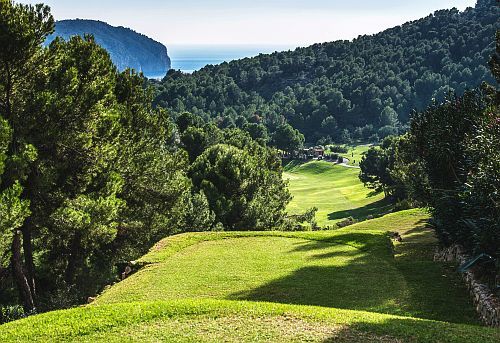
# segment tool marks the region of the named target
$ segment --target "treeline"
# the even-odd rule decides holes
[[[213,120],[221,127],[243,127],[247,121],[257,121],[265,126],[270,136],[280,125],[287,122],[304,134],[307,142],[315,144],[346,143],[353,139],[376,141],[405,129],[412,109],[422,110],[434,99],[441,102],[450,91],[461,95],[466,89],[477,87],[484,80],[492,81],[486,64],[494,49],[493,42],[500,14],[496,0],[479,0],[476,7],[460,12],[455,9],[438,11],[422,19],[393,28],[372,36],[361,36],[353,41],[339,41],[315,45],[293,51],[275,53],[206,67],[190,75],[171,70],[163,81],[154,83],[157,89],[155,104],[178,113],[189,111],[209,121]]]
[[[446,246],[460,244],[472,254],[477,255],[484,253],[492,256],[481,261],[483,269],[489,277],[493,287],[497,286],[496,276],[500,274],[498,261],[500,253],[500,93],[497,88],[484,83],[480,89],[468,91],[462,96],[449,96],[441,103],[436,102],[425,110],[414,114],[411,120],[409,132],[403,136],[386,138],[380,147],[370,149],[360,164],[361,170],[360,179],[368,186],[384,192],[396,200],[415,205],[429,207],[433,215],[432,223],[442,244]],[[497,82],[500,82],[500,32],[497,32],[497,52],[489,63]]]
[[[26,313],[70,306],[86,301],[87,297],[96,294],[105,285],[117,280],[119,265],[137,258],[163,237],[181,232],[211,230],[264,230],[292,228],[296,224],[286,217],[285,208],[291,198],[282,177],[281,162],[276,150],[267,147],[264,140],[253,139],[249,133],[238,129],[220,129],[214,125],[199,123],[195,116],[181,115],[175,123],[164,110],[152,108],[152,91],[144,78],[130,71],[119,73],[105,50],[97,45],[92,37],[74,37],[67,41],[57,38],[46,49],[41,45],[54,30],[54,20],[47,5],[20,5],[8,0],[0,2],[0,152],[0,306],[21,304]],[[17,316],[24,311],[3,309],[0,313],[0,321]]]

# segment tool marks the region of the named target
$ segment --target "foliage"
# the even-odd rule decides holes
[[[395,141],[397,138],[393,137],[385,139],[380,147],[373,147],[369,149],[362,159],[360,165],[361,171],[359,177],[362,182],[369,188],[373,189],[379,192],[383,191],[386,195],[391,195],[393,192],[392,186],[395,184],[389,173],[393,166],[394,160],[394,151]]]
[[[346,146],[338,145],[330,145],[326,148],[331,152],[341,154],[347,154],[349,150]]]
[[[191,167],[190,173],[195,189],[203,192],[206,196],[211,209],[215,214],[216,221],[229,230],[270,230],[274,228],[280,228],[283,222],[285,207],[290,198],[285,184],[281,179],[281,170],[272,170],[266,163],[266,159],[259,159],[242,149],[228,145],[214,145],[206,150],[202,155],[198,157]],[[265,148],[260,151],[265,154]]]
[[[273,134],[272,139],[273,145],[282,150],[291,153],[298,150],[302,148],[304,143],[304,136],[297,130],[288,124],[284,124],[279,126]]]
[[[494,87],[484,84],[480,90],[468,91],[462,96],[449,95],[443,103],[435,103],[426,110],[415,114],[412,119],[409,132],[398,162],[392,167],[392,179],[398,179],[405,188],[409,197],[427,204],[432,208],[435,229],[442,244],[448,245],[457,243],[467,248],[473,254],[484,252],[494,257],[499,257],[500,242],[499,227],[500,219],[499,202],[500,176],[498,172],[500,164],[500,131],[499,92]],[[497,61],[500,48],[500,35],[497,35],[497,53],[489,64],[492,71],[498,79]],[[484,268],[493,270],[493,264]]]
[[[6,307],[0,307],[0,324],[2,324],[24,318],[26,315],[22,306],[8,306]]]
[[[316,219],[316,214],[319,208],[315,207],[311,207],[313,208],[308,209],[303,213],[300,214],[290,215],[287,218],[287,222],[286,229],[292,231],[301,231],[307,229],[315,230],[319,229]],[[304,222],[308,227],[303,226]]]
[[[470,247],[474,240],[471,230],[463,229],[464,224],[460,222],[463,217],[465,204],[461,199],[461,192],[466,182],[471,167],[466,149],[468,144],[466,140],[469,134],[476,134],[475,126],[483,115],[485,108],[481,95],[476,92],[468,92],[462,98],[455,97],[451,98],[445,103],[441,105],[435,105],[423,112],[416,114],[412,121],[410,134],[415,143],[415,155],[422,160],[430,187],[428,203],[434,208],[434,215],[437,222],[437,232],[443,243],[461,242]]]
[[[16,4],[12,1],[1,1],[0,6],[0,54],[0,287],[3,302],[23,305],[26,313],[31,313],[35,308],[42,311],[81,303],[117,278],[117,264],[136,259],[160,239],[179,232],[245,228],[262,230],[282,228],[289,195],[281,176],[281,165],[277,152],[265,146],[267,139],[259,126],[254,132],[256,139],[241,129],[220,129],[212,124],[205,125],[198,117],[188,114],[178,115],[175,125],[167,111],[152,108],[152,92],[143,77],[129,70],[118,73],[109,55],[92,36],[53,39],[48,47],[41,47],[47,36],[53,32],[54,22],[48,7]],[[223,143],[232,152],[223,170],[204,164],[204,158],[217,148]],[[236,189],[203,187],[215,175],[223,177]],[[228,199],[228,208],[221,207],[220,199]],[[241,209],[243,217],[237,218]]]
[[[230,116],[233,120],[242,115],[250,122],[256,117],[266,126],[271,135],[285,121],[304,134],[307,142],[314,144],[324,137],[340,143],[349,141],[344,129],[352,135],[359,129],[372,126],[372,132],[365,130],[363,134],[365,140],[376,141],[372,136],[382,127],[387,127],[378,134],[383,137],[399,128],[398,122],[406,125],[413,109],[423,110],[434,99],[440,101],[450,92],[461,94],[468,88],[477,87],[484,80],[492,80],[487,67],[487,62],[494,49],[492,42],[500,9],[494,0],[480,0],[475,8],[468,8],[463,13],[455,9],[437,11],[427,17],[398,26],[372,36],[364,35],[352,41],[339,41],[314,45],[290,51],[273,53],[207,67],[190,75],[172,70],[162,81],[154,83],[157,89],[156,104],[180,113],[187,110],[206,120]]]

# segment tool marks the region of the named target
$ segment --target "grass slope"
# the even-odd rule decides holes
[[[290,213],[295,214],[302,213],[309,208],[318,207],[316,218],[319,226],[324,227],[332,226],[338,221],[351,216],[357,219],[363,219],[371,215],[375,215],[390,210],[390,204],[384,200],[383,194],[375,194],[370,190],[366,189],[358,179],[359,169],[347,168],[323,161],[312,161],[307,163],[291,162],[285,166],[284,178],[289,180],[289,188],[294,198],[291,202],[288,209]]]
[[[349,165],[355,166],[359,166],[359,164],[364,154],[364,153],[368,151],[372,145],[368,144],[364,144],[366,145],[352,145],[348,146],[349,151],[348,152],[345,157],[349,159]]]
[[[498,330],[476,326],[440,322],[358,311],[332,309],[321,307],[211,300],[176,300],[178,301],[129,303],[98,306],[90,306],[54,312],[32,317],[0,326],[0,342],[160,342],[362,342],[476,342],[480,343],[497,342],[500,337]]]
[[[132,277],[116,285],[97,299],[98,304],[155,300],[170,300],[183,298],[243,300],[319,306],[368,311],[464,323],[477,323],[466,293],[450,265],[433,263],[431,255],[436,243],[431,231],[424,227],[429,215],[421,210],[408,210],[334,231],[301,232],[191,233],[168,238],[161,242],[140,262],[151,264]],[[386,231],[398,231],[404,236],[404,242],[395,247],[395,258]]]
[[[425,226],[428,215],[422,210],[409,210],[392,214],[335,231],[301,232],[252,232],[190,233],[167,238],[159,243],[140,261],[149,265],[105,292],[90,306],[44,314],[0,326],[0,342],[77,341],[138,341],[206,342],[215,341],[238,342],[273,341],[357,342],[361,341],[416,342],[495,342],[500,338],[498,330],[476,326],[475,313],[457,276],[447,265],[432,262],[430,255],[437,241]],[[401,232],[404,241],[392,248],[387,235],[388,230]]]

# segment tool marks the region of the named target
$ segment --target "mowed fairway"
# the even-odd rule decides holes
[[[299,214],[313,207],[318,207],[316,218],[319,226],[326,228],[345,218],[352,216],[356,219],[364,219],[370,215],[375,215],[386,211],[391,207],[384,199],[383,194],[376,194],[367,188],[358,180],[359,169],[347,168],[324,161],[311,161],[306,163],[292,162],[285,166],[284,178],[289,180],[289,188],[293,198],[288,209],[291,214]]]
[[[368,145],[361,145],[347,146],[349,150],[347,154],[342,154],[347,158],[349,159],[349,165],[358,166],[365,152],[367,152],[371,146],[372,145],[366,144]]]
[[[0,342],[61,342],[68,341],[91,342],[301,342],[305,341],[316,342],[496,342],[500,338],[498,330],[480,327],[466,291],[450,265],[433,262],[431,256],[437,241],[426,225],[428,214],[420,209],[395,213],[338,230],[309,232],[223,232],[182,234],[164,239],[140,260],[146,267],[103,293],[92,305],[35,316],[0,326]],[[386,230],[398,231],[405,238],[392,249]]]
[[[150,265],[132,277],[118,284],[97,299],[96,304],[124,302],[180,299],[184,298],[262,301],[287,304],[310,305],[383,313],[459,322],[476,322],[474,313],[468,302],[467,294],[457,281],[458,276],[443,269],[441,265],[433,262],[431,255],[436,243],[431,231],[424,227],[429,215],[420,210],[411,210],[392,214],[335,231],[301,232],[195,233],[181,235],[166,239],[141,260]],[[397,258],[394,257],[385,230],[399,231],[409,242],[396,246]]]

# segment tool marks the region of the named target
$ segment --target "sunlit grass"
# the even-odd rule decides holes
[[[161,242],[140,261],[151,265],[107,291],[97,299],[97,304],[153,300],[169,300],[183,298],[204,298],[261,301],[321,306],[369,311],[469,323],[476,323],[475,315],[467,296],[456,275],[448,270],[446,265],[433,262],[430,255],[437,243],[431,231],[424,226],[429,214],[421,210],[408,210],[334,231],[300,232],[255,232],[191,233],[168,238]],[[405,240],[392,249],[386,231],[399,231]]]
[[[390,208],[390,204],[383,200],[383,194],[375,194],[364,186],[358,179],[359,169],[347,168],[323,161],[313,161],[302,164],[293,161],[285,166],[284,178],[289,180],[289,188],[293,198],[288,208],[289,212],[293,214],[302,213],[313,206],[318,208],[316,219],[320,227],[334,226],[338,221],[351,216],[357,219],[363,219],[371,215],[377,215],[386,211]]]
[[[345,157],[349,159],[349,165],[358,166],[365,152],[367,152],[371,146],[371,145],[367,144],[365,145],[355,145],[347,146],[349,150]]]
[[[130,303],[86,307],[48,313],[0,326],[0,342],[204,342],[380,342],[475,342],[482,343],[497,342],[500,337],[500,332],[495,329],[476,326],[440,322],[374,313],[316,307],[266,303],[191,299],[183,300]]]
[[[362,341],[415,342],[495,342],[500,338],[498,330],[472,325],[478,323],[467,294],[455,271],[448,265],[433,262],[430,255],[436,244],[433,234],[425,225],[429,216],[424,210],[408,210],[336,230],[311,232],[237,232],[191,233],[165,238],[139,261],[149,266],[110,288],[91,305],[65,311],[57,311],[0,326],[0,342],[58,342],[71,341],[94,342],[154,342],[158,341],[177,342],[259,342],[263,341],[282,342],[358,342]],[[392,248],[386,231],[399,231],[404,240]]]
[[[325,306],[350,309],[358,309],[394,313],[400,313],[397,303],[404,285],[404,281],[392,264],[383,257],[370,256],[368,251],[363,251],[347,245],[298,238],[268,237],[249,237],[202,242],[184,249],[164,262],[150,267],[106,293],[99,299],[98,303],[153,300],[167,300],[183,298],[208,298],[242,300],[252,300]],[[389,287],[394,290],[390,293],[386,292]],[[344,236],[338,235],[338,239],[343,240]],[[364,286],[371,283],[369,288]]]

